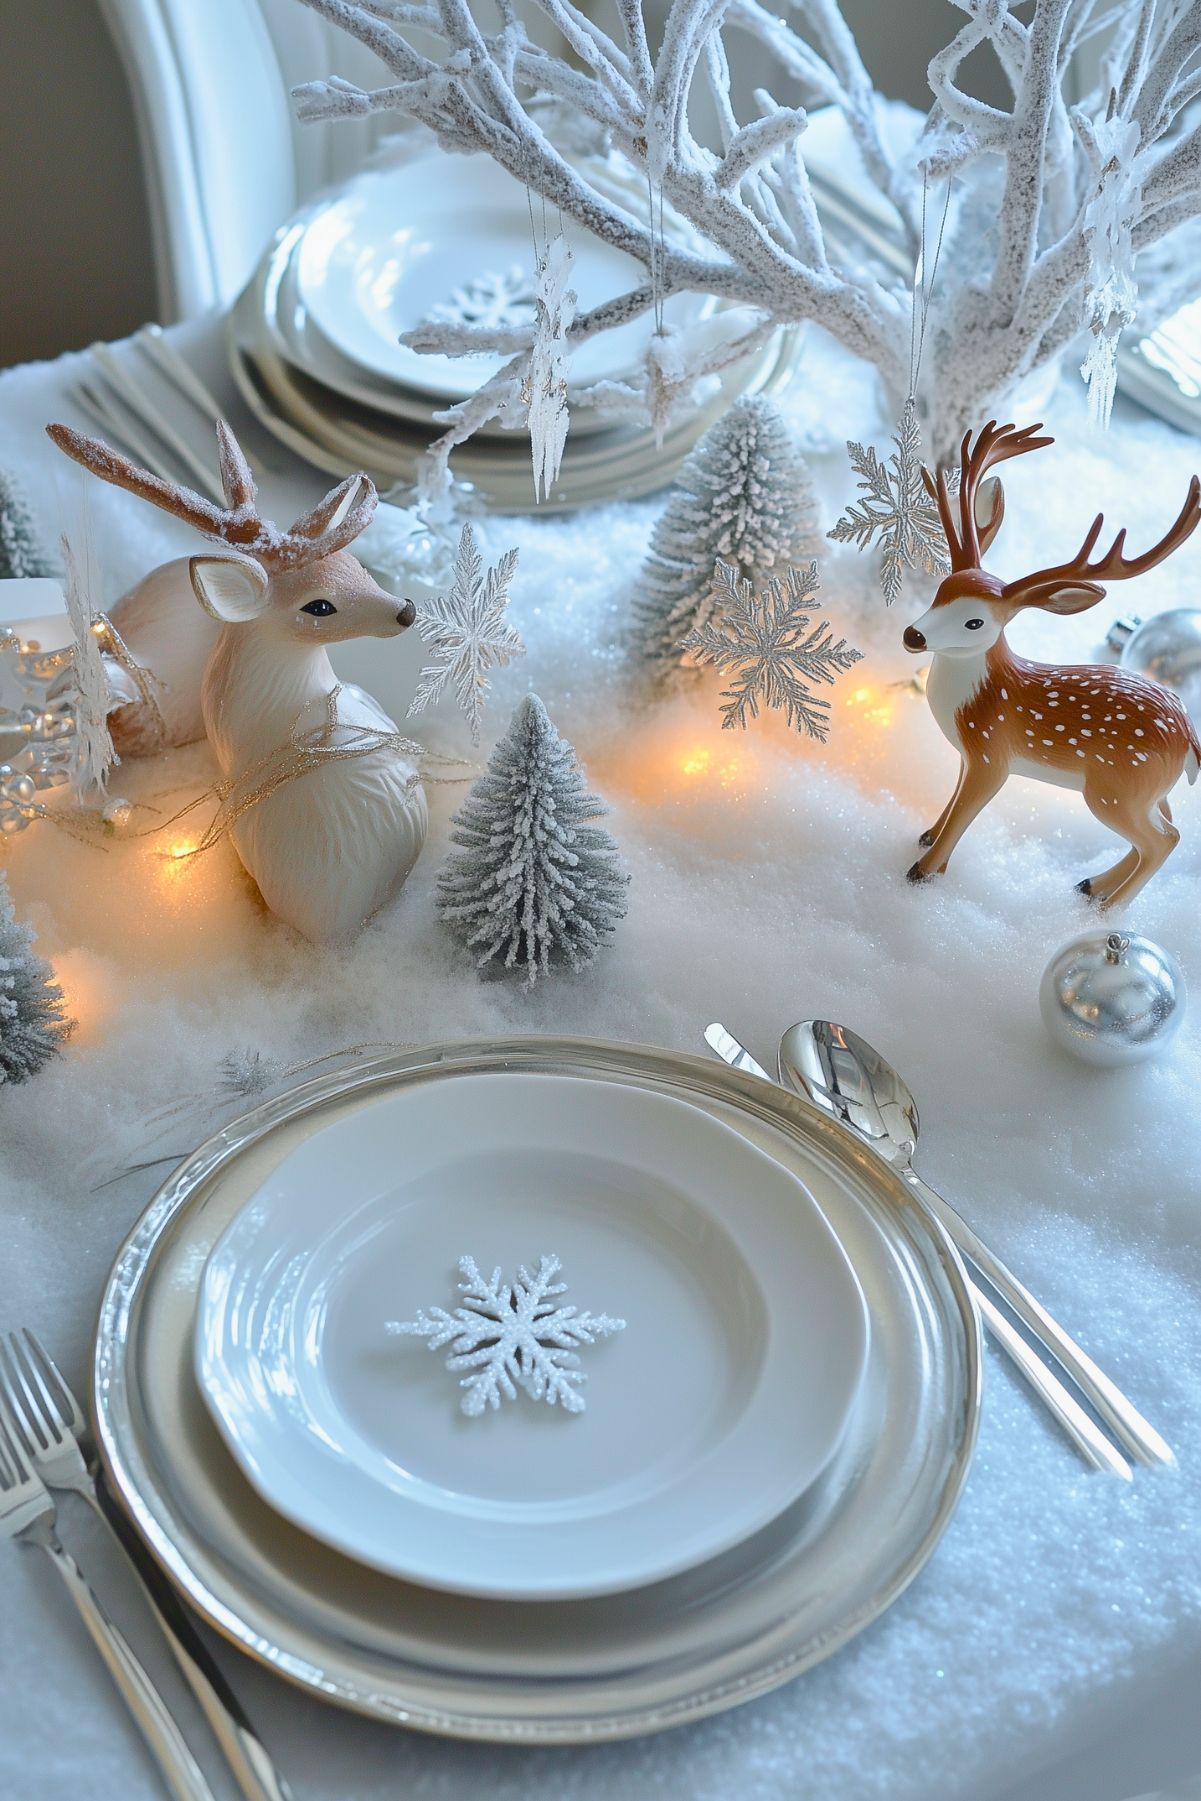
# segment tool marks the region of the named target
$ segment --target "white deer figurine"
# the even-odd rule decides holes
[[[293,526],[283,531],[259,516],[252,472],[230,429],[221,421],[217,427],[226,509],[138,468],[108,447],[60,425],[47,428],[60,448],[103,478],[150,500],[228,546],[227,553],[184,558],[191,612],[206,621],[208,652],[198,696],[203,723],[224,777],[264,791],[254,803],[234,812],[230,836],[270,910],[316,943],[349,939],[399,889],[422,850],[427,824],[426,801],[413,757],[397,743],[397,728],[372,698],[356,687],[339,685],[325,646],[357,636],[396,637],[414,623],[415,607],[384,592],[345,547],[371,519],[376,491],[365,475],[351,476]],[[293,749],[298,741],[319,742],[321,754],[287,780],[277,777],[304,754]],[[163,610],[161,630],[168,636],[171,612]]]
[[[1178,696],[1155,682],[1111,665],[1049,665],[1018,658],[1007,645],[1004,627],[1022,610],[1035,607],[1056,614],[1077,614],[1102,600],[1106,583],[1133,578],[1167,558],[1201,523],[1201,482],[1194,474],[1180,514],[1163,538],[1137,558],[1124,556],[1125,530],[1119,531],[1109,550],[1090,562],[1104,523],[1099,513],[1074,558],[1005,583],[980,566],[1002,523],[1005,501],[999,479],[982,480],[990,466],[1054,442],[1036,425],[1020,429],[990,421],[971,444],[971,433],[963,438],[958,509],[950,497],[945,472],[924,480],[938,507],[952,563],[928,610],[903,633],[907,650],[934,653],[926,693],[939,728],[960,754],[961,766],[956,792],[933,827],[922,835],[923,854],[907,873],[914,882],[942,872],[965,830],[1014,773],[1079,791],[1092,814],[1130,844],[1129,852],[1110,869],[1078,885],[1105,908],[1133,897],[1165,861],[1180,839],[1166,797],[1183,773],[1194,783],[1201,763],[1201,741]]]

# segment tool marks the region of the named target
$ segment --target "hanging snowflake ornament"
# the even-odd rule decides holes
[[[535,498],[546,500],[558,476],[568,432],[569,421],[567,373],[570,359],[568,333],[575,316],[577,296],[569,284],[573,262],[572,253],[562,234],[551,241],[538,263],[534,334],[528,371],[521,389],[530,438]]]
[[[516,1399],[518,1391],[572,1413],[584,1412],[586,1404],[580,1389],[586,1378],[576,1349],[624,1330],[626,1321],[603,1314],[596,1315],[558,1304],[554,1298],[566,1293],[567,1283],[554,1281],[562,1265],[558,1256],[543,1254],[535,1274],[520,1265],[515,1282],[506,1281],[499,1266],[486,1281],[471,1255],[460,1258],[462,1304],[450,1312],[441,1307],[420,1311],[414,1320],[387,1324],[389,1334],[424,1338],[432,1351],[449,1346],[446,1368],[461,1375],[462,1411],[471,1418],[500,1407],[502,1398]]]
[[[415,622],[423,639],[433,646],[433,658],[423,669],[407,716],[412,717],[437,702],[449,681],[470,728],[473,744],[480,744],[482,711],[489,689],[488,672],[525,654],[525,646],[516,628],[505,618],[510,586],[520,553],[515,548],[504,553],[497,564],[484,571],[470,523],[462,525],[450,593],[424,601]]]
[[[941,576],[951,567],[935,501],[925,487],[922,471],[921,438],[913,395],[907,399],[893,441],[896,449],[885,461],[872,447],[848,440],[847,450],[863,498],[850,504],[827,535],[836,542],[850,542],[862,551],[877,542],[881,553],[880,586],[887,606],[899,596],[906,568]]]
[[[758,587],[749,579],[740,579],[736,569],[719,560],[715,570],[715,604],[710,618],[681,641],[679,649],[693,652],[697,662],[734,674],[731,686],[723,692],[723,728],[746,727],[748,718],[758,718],[760,704],[784,712],[789,725],[824,743],[828,737],[830,702],[811,693],[810,684],[831,684],[863,656],[834,635],[827,619],[815,619],[819,569],[815,561],[803,569],[790,566],[783,579],[774,575]]]

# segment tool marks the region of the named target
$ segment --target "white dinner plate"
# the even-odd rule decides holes
[[[533,276],[536,248],[559,223],[525,187],[490,159],[433,153],[358,174],[342,193],[314,210],[296,252],[296,287],[313,326],[337,352],[360,370],[446,402],[465,398],[503,366],[503,357],[426,355],[400,345],[398,337],[447,307],[457,319],[527,326],[534,316],[528,282],[508,283],[510,274]],[[646,273],[636,260],[568,220],[566,229],[573,257],[572,282],[580,313],[641,286]],[[583,343],[572,355],[571,380],[576,384],[619,379],[640,366],[655,327],[650,313]],[[698,317],[715,303],[708,297],[682,293],[665,302],[664,317],[675,325]]]
[[[529,1601],[604,1595],[662,1580],[728,1549],[762,1528],[813,1484],[838,1448],[862,1381],[869,1339],[864,1297],[846,1256],[813,1198],[792,1174],[710,1116],[676,1099],[597,1081],[508,1073],[392,1095],[359,1119],[332,1124],[286,1158],[225,1233],[206,1266],[195,1337],[198,1380],[231,1451],[267,1502],[300,1527],[374,1568],[448,1591]],[[567,1291],[555,1302],[624,1318],[624,1330],[582,1348],[584,1412],[572,1413],[521,1393],[478,1418],[464,1415],[457,1375],[420,1338],[390,1336],[387,1323],[458,1303],[457,1264],[466,1253],[486,1275],[558,1256]]]
[[[104,1291],[97,1334],[93,1395],[98,1443],[109,1483],[150,1552],[201,1617],[249,1655],[312,1695],[409,1728],[524,1745],[586,1743],[661,1730],[751,1700],[820,1662],[875,1620],[922,1569],[951,1517],[971,1462],[980,1404],[980,1327],[957,1253],[905,1185],[862,1141],[803,1100],[707,1058],[598,1041],[510,1037],[493,1043],[435,1044],[313,1079],[224,1128],[176,1169],[122,1246]],[[199,1275],[220,1235],[286,1156],[336,1118],[361,1119],[402,1088],[429,1092],[480,1075],[498,1079],[515,1071],[613,1083],[685,1099],[729,1125],[795,1173],[814,1194],[851,1258],[873,1322],[864,1388],[831,1466],[793,1508],[731,1552],[652,1587],[578,1602],[514,1603],[447,1594],[372,1571],[295,1528],[266,1505],[231,1457],[201,1398],[193,1372]]]

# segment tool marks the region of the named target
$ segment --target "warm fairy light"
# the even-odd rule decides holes
[[[846,705],[857,710],[866,723],[883,727],[890,723],[892,718],[892,707],[882,692],[869,686],[861,686],[848,697]]]
[[[708,746],[701,745],[688,748],[679,758],[678,767],[681,774],[687,778],[712,777],[721,788],[730,788],[738,779],[742,771],[742,757],[737,753],[716,755]]]

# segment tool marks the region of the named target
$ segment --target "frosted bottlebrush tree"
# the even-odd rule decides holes
[[[715,603],[714,567],[720,560],[735,566],[743,576],[760,577],[795,562],[814,547],[816,506],[806,467],[778,410],[762,395],[737,400],[703,436],[687,458],[652,535],[650,552],[640,578],[637,611],[641,649],[657,675],[671,674],[681,665],[680,640],[707,622]]]
[[[573,0],[530,0],[565,47],[562,55],[534,43],[507,0],[477,17],[467,0],[303,0],[377,53],[393,78],[373,92],[334,76],[297,89],[298,114],[309,121],[388,111],[425,123],[448,151],[485,153],[549,204],[639,261],[646,274],[626,293],[575,317],[571,345],[660,307],[664,297],[691,289],[732,303],[719,322],[657,331],[638,386],[614,382],[579,397],[612,406],[643,406],[660,425],[701,379],[761,344],[778,325],[812,318],[878,367],[898,406],[906,391],[910,293],[905,283],[849,265],[829,253],[805,168],[806,110],[789,102],[799,93],[840,108],[874,188],[887,199],[915,264],[920,249],[923,187],[955,182],[927,346],[923,408],[935,449],[943,457],[964,429],[990,413],[1013,384],[1091,330],[1090,381],[1108,384],[1117,335],[1134,310],[1149,325],[1195,286],[1195,224],[1201,209],[1201,7],[1192,0],[1038,0],[1027,18],[1006,0],[951,0],[966,20],[928,67],[933,104],[917,142],[898,152],[883,141],[877,95],[835,0],[793,0],[778,13],[760,0],[671,0],[658,49],[652,52],[639,0],[616,0],[613,36]],[[505,367],[453,413],[440,455],[517,401],[529,373],[534,330],[446,324],[420,326],[407,340],[420,349],[507,353]],[[775,68],[774,91],[756,90],[757,117],[738,118],[732,105],[726,40],[750,36]],[[964,63],[982,45],[999,60],[1012,96],[1007,108],[976,100],[959,79]],[[1068,65],[1086,39],[1107,45],[1096,87],[1074,106],[1067,101]],[[690,128],[689,98],[706,87],[719,117],[719,142],[702,144]],[[591,127],[596,149],[570,162],[555,145],[569,126],[574,144]]]

